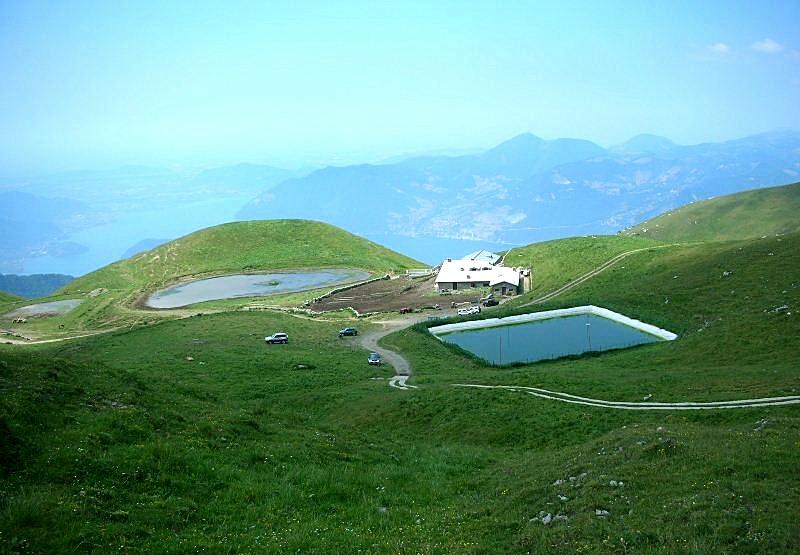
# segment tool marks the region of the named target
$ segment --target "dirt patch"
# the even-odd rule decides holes
[[[404,277],[388,280],[380,280],[340,292],[312,304],[308,308],[319,312],[351,308],[361,313],[397,311],[407,307],[416,310],[431,308],[437,304],[442,308],[450,308],[452,303],[476,303],[486,291],[479,289],[448,295],[441,295],[436,292],[434,286],[435,277],[413,279]]]

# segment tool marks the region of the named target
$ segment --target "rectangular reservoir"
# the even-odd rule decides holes
[[[678,337],[673,333],[600,307],[592,306],[579,307],[500,318],[472,321],[433,327],[429,331],[442,341],[456,345],[495,365],[532,362],[595,351],[596,352],[629,347],[659,341],[672,340]]]

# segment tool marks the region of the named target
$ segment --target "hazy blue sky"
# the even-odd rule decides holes
[[[292,164],[375,159],[409,151],[487,147],[526,130],[547,138],[566,136],[588,138],[607,146],[640,132],[663,134],[682,144],[733,138],[778,127],[800,127],[800,2],[552,2],[276,2],[44,2],[0,0],[0,174],[128,164],[202,165],[246,161]]]

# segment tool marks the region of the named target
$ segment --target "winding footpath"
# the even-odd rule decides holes
[[[685,243],[671,243],[673,244],[651,246],[632,250],[621,253],[615,256],[593,269],[572,281],[557,289],[520,306],[525,307],[546,302],[576,287],[592,278],[631,255],[637,253],[654,249],[666,248],[678,246],[685,246]]]
[[[534,387],[494,385],[466,384],[451,384],[456,387],[483,389],[498,389],[513,392],[521,392],[546,399],[581,405],[622,410],[698,410],[748,408],[800,404],[800,396],[796,395],[791,396],[708,402],[680,402],[670,403],[648,402],[619,402],[588,398]]]

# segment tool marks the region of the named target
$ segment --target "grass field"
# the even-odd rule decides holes
[[[800,230],[800,183],[790,185],[754,190],[693,203],[659,216],[625,231],[625,235],[646,237],[665,242],[711,240],[736,240],[793,233]]]
[[[700,244],[639,252],[543,308],[589,303],[601,305],[680,333],[680,340],[610,353],[499,370],[463,356],[418,328],[391,335],[384,341],[405,353],[414,365],[414,392],[386,387],[392,369],[367,367],[364,353],[335,335],[341,324],[270,313],[210,314],[67,343],[22,350],[0,345],[2,460],[0,542],[8,552],[253,553],[794,553],[800,548],[797,519],[800,424],[797,407],[699,412],[630,412],[569,405],[505,391],[480,391],[453,387],[451,383],[520,384],[613,400],[698,401],[790,394],[800,391],[798,302],[800,298],[800,235],[750,241]],[[605,243],[596,258],[643,244],[635,238]],[[286,330],[292,338],[287,346],[265,346],[264,334]],[[579,267],[574,242],[568,241],[563,267]]]
[[[532,288],[520,298],[520,302],[529,300],[556,289],[574,280],[615,256],[624,252],[656,246],[660,244],[649,239],[637,237],[611,236],[591,236],[549,241],[512,249],[505,259],[505,266],[532,268]]]
[[[11,307],[16,305],[23,300],[22,299],[14,295],[3,292],[0,292],[0,311],[3,311],[7,310],[7,307]]]

